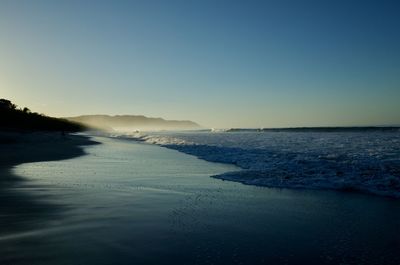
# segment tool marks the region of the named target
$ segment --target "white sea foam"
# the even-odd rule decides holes
[[[135,139],[171,148],[200,158],[209,161],[235,164],[243,169],[242,171],[225,173],[214,177],[227,180],[237,181],[246,184],[286,188],[331,189],[344,190],[356,190],[375,194],[400,198],[400,132],[308,132],[304,133],[298,132],[222,132],[218,133],[210,132],[186,132],[184,133],[154,133],[132,136]]]

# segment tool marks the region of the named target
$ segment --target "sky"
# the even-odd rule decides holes
[[[225,1],[219,0],[147,1],[80,1],[0,0],[0,98],[8,98],[21,107],[26,106],[34,111],[60,117],[88,114],[132,114],[181,120],[193,120],[204,126],[217,128],[236,127],[356,126],[367,125],[400,125],[400,2],[396,1],[304,0]]]

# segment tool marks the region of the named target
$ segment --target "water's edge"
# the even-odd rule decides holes
[[[379,155],[370,159],[362,157],[358,158],[346,158],[344,154],[317,153],[304,155],[297,151],[293,152],[270,150],[247,149],[235,147],[209,145],[180,139],[179,137],[167,136],[139,135],[141,136],[116,136],[157,145],[187,154],[209,162],[214,162],[234,165],[241,169],[211,176],[218,179],[233,181],[248,185],[252,185],[273,188],[306,189],[334,190],[344,192],[359,192],[374,195],[396,198],[400,198],[400,180],[395,174],[400,171],[397,158],[380,161]]]

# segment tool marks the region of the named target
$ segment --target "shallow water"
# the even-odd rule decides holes
[[[245,184],[279,188],[323,189],[342,190],[356,190],[361,192],[390,197],[400,198],[400,131],[396,130],[384,131],[367,131],[327,132],[316,131],[302,132],[212,132],[204,131],[174,132],[151,132],[146,134],[138,133],[124,135],[123,137],[132,137],[190,154],[211,162],[220,162],[238,165],[245,170],[225,173],[214,177],[226,180],[237,181]]]
[[[12,216],[4,216],[0,231],[0,264],[400,264],[398,252],[400,248],[400,200],[358,194],[328,191],[309,191],[263,188],[210,178],[210,176],[237,169],[233,166],[206,162],[173,150],[127,140],[96,138],[104,144],[87,148],[88,155],[68,160],[23,164],[14,169],[15,174],[27,180],[19,183],[12,190],[35,202],[32,212],[16,211]]]

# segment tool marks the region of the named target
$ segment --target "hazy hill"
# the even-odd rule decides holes
[[[103,128],[111,128],[117,130],[131,131],[136,130],[188,130],[199,129],[201,128],[197,123],[190,121],[166,120],[161,118],[155,118],[147,117],[140,115],[118,115],[114,116],[104,115],[82,115],[84,116],[71,117],[65,118],[71,121],[78,122],[92,127]]]
[[[46,116],[35,112],[31,112],[28,108],[19,108],[14,104],[10,101],[6,99],[0,99],[0,130],[8,130],[31,131],[56,131],[75,132],[84,130],[86,127],[80,124],[63,119],[55,118]]]

